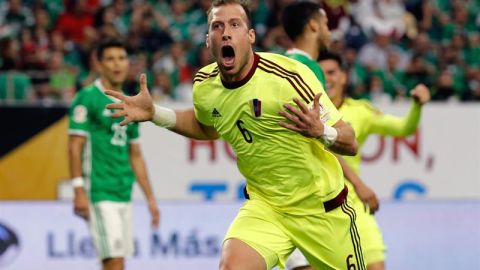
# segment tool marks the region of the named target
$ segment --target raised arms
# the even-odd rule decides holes
[[[135,122],[152,121],[158,125],[169,129],[178,134],[191,138],[202,140],[208,140],[217,139],[219,136],[213,127],[203,125],[197,120],[193,109],[181,110],[173,110],[156,105],[155,106],[147,88],[146,77],[144,73],[140,77],[140,92],[135,96],[127,96],[119,92],[107,90],[106,94],[116,98],[123,102],[110,104],[106,108],[119,110],[111,116],[116,117],[124,117],[124,120],[119,124],[125,125],[131,122]]]

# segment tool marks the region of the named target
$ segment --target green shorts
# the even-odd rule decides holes
[[[265,260],[268,270],[278,265],[283,270],[287,258],[295,247],[299,248],[314,268],[319,269],[355,269],[360,270],[365,269],[365,265],[357,229],[355,225],[355,212],[343,197],[334,208],[329,211],[314,215],[305,216],[282,213],[275,210],[267,203],[258,199],[247,200],[228,230],[225,240],[233,238],[241,240],[257,251]]]

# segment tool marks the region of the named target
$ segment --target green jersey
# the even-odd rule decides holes
[[[129,144],[134,142],[139,138],[138,123],[120,126],[121,119],[111,117],[112,111],[104,107],[115,101],[104,94],[104,88],[99,79],[92,84],[82,89],[76,96],[71,105],[69,115],[69,134],[85,136],[87,140],[83,151],[82,164],[83,176],[87,183],[86,187],[89,191],[89,195],[92,202],[104,201],[104,200],[124,202],[131,200],[131,196],[132,186],[135,179],[130,163],[129,154]]]
[[[420,120],[421,108],[419,104],[414,102],[408,114],[404,117],[397,117],[392,115],[384,114],[369,102],[365,100],[355,100],[347,97],[339,109],[343,116],[343,120],[351,125],[355,132],[355,134],[359,147],[358,154],[354,156],[343,156],[343,157],[350,167],[354,170],[357,175],[359,174],[359,167],[361,160],[360,150],[370,134],[377,134],[385,136],[407,136],[415,132]],[[354,190],[352,186],[349,186],[350,190]],[[350,185],[349,181],[345,182]]]
[[[279,125],[279,121],[285,121],[285,117],[278,115],[279,111],[284,110],[284,104],[288,103],[296,106],[292,99],[297,98],[311,106],[316,93],[322,93],[320,100],[322,121],[332,126],[341,118],[339,113],[328,97],[316,76],[308,67],[296,61],[281,55],[269,53],[254,54],[254,65],[245,78],[240,81],[232,83],[223,82],[219,74],[218,65],[214,63],[201,69],[194,78],[193,95],[194,108],[197,120],[205,125],[214,127],[223,139],[230,143],[237,156],[237,165],[241,173],[246,177],[248,193],[251,199],[259,199],[283,212],[305,215],[319,213],[325,211],[319,202],[328,200],[338,195],[345,185],[341,168],[335,156],[327,150],[318,140],[301,135]]]
[[[299,49],[295,48],[288,50],[285,54],[285,55],[302,63],[309,67],[309,69],[313,72],[324,88],[325,90],[326,85],[326,81],[325,76],[321,68],[317,62],[313,59],[305,52]]]

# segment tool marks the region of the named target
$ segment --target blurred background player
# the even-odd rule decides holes
[[[403,117],[397,117],[392,115],[384,114],[369,102],[364,100],[356,100],[346,97],[347,76],[342,64],[342,59],[337,53],[325,52],[319,56],[319,63],[326,76],[327,93],[334,104],[342,114],[344,121],[348,122],[354,128],[357,141],[360,149],[370,134],[378,134],[384,136],[404,137],[413,134],[417,129],[420,119],[422,106],[430,100],[430,94],[428,88],[423,85],[417,85],[410,93],[414,100],[408,113]],[[373,215],[379,208],[379,202],[374,192],[359,178],[359,167],[361,160],[360,150],[357,155],[350,157],[346,156],[338,157],[343,169],[349,191],[349,199],[353,201],[357,216],[357,225],[368,270],[385,270],[385,253],[386,249],[379,226]],[[312,269],[300,252],[294,252],[287,262],[288,269]]]
[[[422,106],[430,100],[430,93],[428,88],[421,83],[409,92],[413,99],[411,107],[405,116],[399,117],[383,113],[366,100],[356,100],[346,97],[347,76],[343,66],[341,55],[326,52],[321,54],[319,58],[319,63],[326,76],[327,92],[333,103],[342,114],[345,121],[351,124],[355,131],[355,135],[360,149],[370,134],[375,134],[386,136],[405,137],[413,134],[418,127],[420,121]],[[357,222],[368,270],[380,270],[385,269],[385,246],[380,229],[373,215],[379,209],[379,202],[374,192],[359,178],[359,168],[361,160],[361,151],[352,157],[344,156],[339,158],[346,178],[346,183],[350,190],[349,195],[353,202],[357,215]]]
[[[70,172],[73,179],[74,193],[74,213],[87,221],[103,270],[111,270],[124,269],[124,257],[133,255],[134,247],[132,228],[132,207],[131,203],[132,187],[136,179],[145,195],[152,218],[152,227],[158,227],[160,214],[148,179],[145,163],[143,159],[138,141],[139,135],[139,127],[136,122],[122,127],[119,120],[111,118],[112,111],[104,107],[114,100],[104,94],[105,88],[121,92],[129,67],[129,62],[126,48],[121,42],[114,40],[106,40],[97,47],[98,69],[101,76],[95,82],[79,91],[71,105],[69,131],[69,150]]]
[[[283,12],[282,19],[283,28],[288,36],[293,42],[293,46],[285,54],[289,57],[294,59],[308,66],[311,69],[325,88],[325,77],[323,72],[316,61],[321,51],[329,47],[330,33],[328,26],[328,19],[326,14],[319,4],[307,1],[295,1],[286,7]]]

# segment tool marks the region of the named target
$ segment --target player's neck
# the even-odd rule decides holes
[[[301,50],[305,52],[314,60],[318,59],[319,53],[319,49],[316,44],[318,44],[316,40],[307,36],[303,36],[295,40],[293,47]]]
[[[122,84],[114,83],[110,81],[105,78],[101,77],[101,82],[105,89],[110,90],[118,91],[121,92],[122,90]]]
[[[246,77],[249,73],[253,66],[255,57],[253,52],[253,50],[249,56],[249,58],[245,64],[237,73],[233,74],[228,74],[221,72],[220,72],[222,80],[227,83],[232,83],[240,81]]]
[[[338,109],[341,107],[345,100],[345,99],[344,95],[340,95],[338,96],[331,99],[331,100],[335,107]]]

